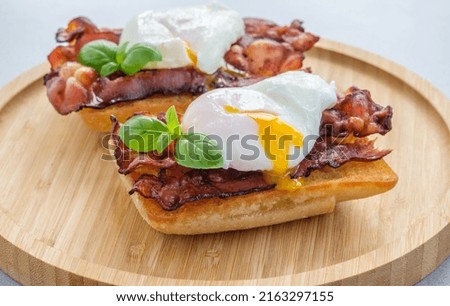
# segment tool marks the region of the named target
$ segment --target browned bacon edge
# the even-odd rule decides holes
[[[131,101],[145,98],[155,94],[176,94],[185,93],[200,94],[207,90],[220,87],[241,86],[249,85],[258,81],[265,77],[272,76],[288,70],[299,70],[302,66],[304,57],[303,53],[313,47],[319,38],[310,33],[305,32],[300,21],[295,20],[288,26],[279,26],[270,21],[260,19],[244,18],[246,31],[244,36],[230,48],[225,57],[227,63],[242,72],[240,73],[231,73],[223,69],[218,70],[214,75],[208,76],[192,68],[186,68],[151,70],[142,71],[132,76],[127,76],[119,72],[107,77],[100,77],[95,70],[77,63],[78,52],[84,44],[97,39],[103,39],[118,43],[121,33],[120,29],[100,29],[88,19],[84,17],[78,17],[69,22],[67,28],[57,30],[56,41],[67,44],[56,47],[48,57],[51,67],[51,72],[44,77],[48,98],[56,110],[63,115],[82,109],[83,107],[100,108],[122,101]]]
[[[336,137],[344,137],[350,135],[361,137],[377,133],[383,135],[390,131],[392,127],[391,120],[393,115],[391,106],[383,107],[377,104],[372,99],[369,90],[362,90],[353,86],[348,89],[343,97],[338,97],[338,103],[331,109],[325,111],[322,116],[320,134],[321,136],[328,135]]]
[[[263,173],[259,171],[244,172],[231,169],[194,170],[182,167],[175,162],[173,145],[158,156],[155,152],[143,153],[136,152],[127,148],[117,135],[120,124],[114,119],[112,137],[115,147],[115,157],[121,174],[131,174],[136,181],[130,193],[137,192],[147,198],[154,198],[165,210],[173,210],[188,202],[211,197],[226,197],[240,195],[274,188],[276,185],[265,183]],[[349,161],[355,161],[368,162],[380,159],[389,154],[391,150],[379,150],[373,147],[375,142],[361,137],[376,133],[387,133],[391,128],[392,108],[388,106],[384,108],[375,103],[371,98],[368,91],[351,87],[344,96],[339,98],[338,102],[333,108],[324,111],[322,118],[328,118],[326,114],[331,113],[339,118],[346,118],[351,121],[360,120],[364,122],[356,128],[350,124],[341,124],[339,133],[334,132],[332,128],[324,128],[330,122],[322,120],[320,129],[321,133],[310,153],[306,157],[294,170],[291,174],[291,178],[306,177],[313,171],[328,166],[336,168]],[[376,112],[387,113],[387,116],[375,116]],[[346,136],[336,138],[336,134]],[[158,118],[164,120],[163,115]]]
[[[160,154],[156,154],[156,152],[141,153],[130,149],[123,143],[118,135],[120,124],[113,115],[111,118],[113,125],[113,129],[111,135],[114,145],[114,156],[119,167],[119,173],[126,175],[131,173],[141,167],[149,167],[159,169],[164,169],[176,166],[176,163],[174,157],[174,144],[172,143],[165,151]],[[157,118],[165,122],[164,114],[159,114]]]
[[[156,175],[151,175],[145,174],[140,176],[129,193],[137,192],[146,198],[152,198],[158,201],[162,208],[166,210],[173,210],[178,208],[183,204],[201,199],[215,197],[226,198],[226,197],[242,195],[255,192],[273,189],[275,185],[266,183],[261,172],[254,171],[246,172],[239,171],[232,169],[191,170],[183,173],[178,173],[172,170],[169,175],[167,169],[163,169]]]
[[[291,175],[292,178],[307,177],[310,175],[313,170],[317,170],[327,166],[337,168],[349,161],[355,161],[368,162],[380,159],[389,154],[392,150],[379,150],[374,147],[374,140],[369,140],[366,138],[355,138],[348,142],[346,139],[329,137],[324,138],[319,138],[316,142],[313,148],[306,158],[297,166]]]
[[[377,133],[383,135],[392,129],[392,124],[391,122],[393,114],[391,106],[382,107],[373,101],[369,90],[362,90],[354,86],[347,89],[343,96],[338,97],[338,101],[334,107],[323,112],[321,120],[320,136],[324,136],[343,137],[351,135],[353,136],[362,137]]]
[[[72,62],[77,60],[78,53],[82,46],[91,41],[96,40],[103,39],[117,43],[119,42],[121,31],[120,29],[100,29],[86,17],[77,17],[69,22],[66,28],[60,28],[56,34],[56,41],[60,43],[67,43],[67,45],[62,45],[58,46],[49,54],[48,59],[51,66],[51,71],[54,72],[66,62]]]

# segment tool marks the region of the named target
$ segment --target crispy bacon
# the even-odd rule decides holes
[[[103,39],[118,43],[120,38],[121,30],[117,29],[100,29],[86,17],[79,17],[70,21],[67,27],[59,29],[56,35],[56,41],[62,43],[69,43],[65,46],[58,46],[52,51],[48,57],[49,63],[50,61],[52,71],[54,71],[60,67],[65,63],[69,61],[76,61],[77,56],[79,51],[83,45],[91,41],[96,40]]]
[[[114,146],[114,156],[119,167],[119,173],[126,175],[131,173],[138,168],[145,167],[160,169],[165,169],[170,168],[176,165],[173,153],[174,151],[174,147],[172,143],[165,151],[158,155],[154,152],[141,153],[130,149],[123,143],[118,135],[120,124],[114,116],[111,116],[111,120],[113,124],[113,130],[111,135]],[[165,122],[165,116],[161,115],[157,118]]]
[[[237,43],[232,46],[225,56],[226,62],[237,68],[250,74],[250,75],[267,77],[291,70],[299,70],[302,66],[304,57],[303,53],[312,48],[315,43],[319,40],[319,37],[305,31],[300,20],[295,20],[288,26],[280,26],[270,21],[264,19],[250,18],[245,18],[245,34]]]
[[[362,90],[356,87],[350,87],[344,96],[339,98],[337,104],[332,108],[323,112],[322,116],[320,134],[322,136],[327,136],[342,137],[350,135],[361,137],[376,133],[383,135],[390,131],[392,127],[391,119],[393,115],[391,106],[383,107],[377,104],[372,99],[369,90]]]
[[[377,150],[374,146],[374,141],[366,138],[354,138],[352,142],[345,142],[345,140],[340,138],[319,138],[311,151],[304,160],[302,160],[291,175],[292,178],[307,177],[314,170],[320,169],[327,165],[334,168],[337,168],[349,161],[360,161],[367,162],[377,160],[382,158],[391,152],[391,150]]]
[[[158,175],[151,175],[145,174],[138,178],[129,193],[132,194],[136,192],[147,198],[152,198],[158,201],[162,208],[168,210],[172,210],[176,209],[185,203],[201,199],[215,197],[223,198],[271,189],[276,185],[266,183],[261,172],[254,171],[246,172],[239,171],[232,169],[222,169],[198,170],[194,169],[186,172],[177,171],[161,170]],[[183,167],[177,166],[178,170]]]
[[[93,94],[91,88],[92,85],[98,77],[96,71],[92,68],[84,66],[76,62],[67,62],[62,65],[59,70],[59,73],[52,76],[48,74],[45,78],[45,82],[47,87],[47,95],[53,106],[59,113],[64,115],[74,111],[77,111],[86,105],[93,101]]]
[[[154,94],[177,94],[184,93],[199,94],[205,91],[207,81],[205,75],[200,73],[192,67],[184,68],[162,69],[154,70],[146,70],[139,72],[132,76],[123,75],[114,79],[104,78],[99,79],[94,85],[93,90],[97,98],[96,104],[86,105],[93,107],[103,107],[106,105],[122,101],[127,101],[145,98]]]
[[[130,101],[144,98],[153,94],[175,94],[186,93],[199,94],[205,92],[206,82],[206,77],[192,68],[161,69],[157,70],[147,70],[139,72],[132,76],[118,74],[114,79],[106,78],[100,78],[94,69],[87,67],[75,62],[67,62],[62,65],[57,74],[49,74],[45,77],[45,81],[47,88],[47,96],[54,107],[60,114],[65,115],[73,111],[77,111],[84,107],[97,108],[102,108],[115,103],[123,101]]]

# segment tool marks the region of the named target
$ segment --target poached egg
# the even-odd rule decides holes
[[[158,48],[162,55],[162,62],[149,62],[144,68],[149,69],[175,68],[193,66],[205,73],[211,74],[224,65],[224,56],[232,44],[236,42],[244,33],[244,22],[238,13],[216,2],[193,7],[171,9],[163,11],[157,11],[151,10],[141,13],[130,20],[123,30],[120,40],[120,44],[129,42],[128,48],[137,43],[148,43]]]
[[[205,134],[216,141],[223,152],[225,169],[232,168],[242,171],[264,171],[265,176],[268,180],[277,184],[277,188],[291,190],[297,188],[301,183],[288,177],[288,172],[300,163],[311,150],[318,136],[322,113],[326,109],[333,106],[337,100],[334,82],[328,83],[318,76],[300,71],[291,71],[269,78],[250,86],[239,88],[225,88],[212,90],[200,96],[189,105],[183,117],[182,128],[184,132],[195,132]]]

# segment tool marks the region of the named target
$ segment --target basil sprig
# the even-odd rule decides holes
[[[156,62],[162,60],[162,55],[155,47],[149,44],[142,43],[138,43],[128,48],[128,41],[119,46],[111,41],[103,40],[95,40],[84,45],[81,49],[78,55],[78,61],[82,64],[93,68],[102,76],[107,76],[119,70],[123,71],[126,75],[132,75],[143,69],[149,62]]]
[[[155,151],[159,154],[163,152],[173,141],[176,141],[175,152],[175,158],[178,164],[189,168],[200,169],[210,169],[223,167],[224,161],[222,152],[214,141],[204,134],[198,133],[182,133],[175,107],[171,106],[166,113],[166,123],[155,118],[142,115],[135,116],[126,121],[119,129],[118,134],[120,138],[128,148],[138,152],[146,152]]]

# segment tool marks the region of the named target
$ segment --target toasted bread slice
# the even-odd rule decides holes
[[[308,177],[304,179],[304,184],[300,189],[291,192],[274,189],[221,199],[217,198],[204,199],[187,203],[173,211],[165,211],[154,199],[147,199],[136,193],[132,195],[134,203],[143,218],[155,229],[164,233],[186,235],[221,232],[228,231],[246,229],[276,224],[332,212],[337,202],[355,199],[364,198],[381,193],[393,188],[398,180],[397,176],[384,160],[369,162],[349,162],[336,169],[328,167],[315,171]],[[127,190],[131,189],[133,182],[130,177],[121,175]]]
[[[183,94],[179,95],[154,95],[150,98],[133,101],[127,101],[113,104],[101,109],[89,108],[83,108],[79,113],[87,126],[92,129],[99,132],[111,132],[111,123],[110,116],[113,115],[121,122],[125,121],[131,116],[136,113],[147,112],[145,113],[157,114],[162,112],[166,112],[169,107],[173,105],[176,107],[178,113],[183,114],[188,106],[197,96],[189,94]]]

